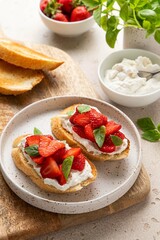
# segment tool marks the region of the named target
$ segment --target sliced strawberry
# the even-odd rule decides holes
[[[81,149],[79,148],[70,148],[70,149],[66,151],[67,152],[63,155],[63,159],[68,158],[66,157],[72,156],[76,157],[81,153]]]
[[[76,157],[74,158],[72,166],[72,169],[76,170],[81,171],[83,170],[85,166],[86,157],[85,159],[85,157],[82,153],[80,154]]]
[[[125,140],[125,135],[121,132],[119,131],[113,134],[116,136],[117,136],[123,140],[124,138]]]
[[[54,157],[47,157],[42,165],[41,170],[40,168],[40,172],[43,178],[47,178],[56,179],[56,178],[61,176],[62,174],[57,163],[56,162],[53,158]]]
[[[106,125],[106,136],[111,135],[109,134],[114,134],[115,133],[121,129],[121,125],[116,123],[113,121],[109,121]]]
[[[56,151],[52,156],[58,164],[61,164],[62,163],[64,159],[63,160],[63,155],[64,155],[66,151],[65,147],[63,148],[62,148]]]
[[[46,137],[50,138],[52,141],[54,139],[52,135],[48,134],[49,135],[43,135]]]
[[[34,162],[38,164],[42,164],[43,163],[45,158],[41,156],[37,157],[31,157]]]
[[[77,107],[75,112],[72,116],[71,115],[69,119],[72,124],[74,124],[74,120],[75,116],[77,116],[79,113],[78,108],[77,110]]]
[[[107,121],[107,117],[105,116],[101,113],[92,108],[89,113],[90,115],[90,119],[91,125],[93,129],[98,128],[103,125],[106,125]]]
[[[111,145],[104,144],[103,145],[100,149],[103,153],[104,152],[109,153],[114,152],[116,147],[113,145],[109,146]]]
[[[84,128],[80,126],[73,126],[72,128],[74,132],[80,136],[82,138],[86,138],[86,136],[84,132]]]
[[[89,112],[84,112],[86,113],[80,113],[75,116],[73,122],[75,125],[78,125],[83,127],[88,124],[90,123]]]
[[[40,140],[40,136],[42,135],[34,135],[26,137],[26,143],[28,146],[35,145],[39,145]]]
[[[84,128],[84,133],[85,131],[86,138],[93,142],[95,142],[94,134],[93,133],[93,129],[91,125],[92,124],[87,124]]]
[[[57,151],[60,149],[65,147],[65,144],[62,142],[60,142],[56,140],[52,140],[48,138],[44,139],[44,137],[42,141],[40,139],[39,148],[38,150],[40,155],[44,157],[47,157],[52,155]],[[49,140],[47,143],[47,139]]]
[[[60,185],[62,185],[66,184],[67,181],[66,180],[62,171],[62,165],[63,164],[59,165],[59,168],[61,172],[61,177],[60,175],[57,179]]]

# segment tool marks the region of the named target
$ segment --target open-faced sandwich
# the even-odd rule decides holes
[[[72,148],[64,141],[60,141],[55,139],[50,135],[35,134],[33,135],[26,135],[20,136],[14,140],[13,144],[12,153],[12,157],[16,166],[23,172],[37,185],[42,189],[48,192],[61,193],[71,192],[75,192],[90,184],[96,179],[97,173],[96,169],[93,163],[88,160],[82,153],[80,148]]]
[[[123,159],[127,157],[129,153],[130,142],[121,130],[122,126],[114,121],[109,119],[104,115],[95,107],[83,104],[75,104],[63,110],[60,115],[56,116],[51,119],[51,124],[52,132],[57,139],[64,140],[64,139],[73,147],[80,147],[85,155],[87,157],[91,160],[98,160],[102,161],[111,160],[118,160]]]

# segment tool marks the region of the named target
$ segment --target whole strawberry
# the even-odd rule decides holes
[[[65,13],[71,13],[71,12],[73,8],[72,0],[58,0],[57,2],[62,5],[61,8],[62,12]]]
[[[87,9],[85,6],[79,6],[75,8],[74,8],[71,14],[70,22],[71,21],[80,21],[88,18],[92,15],[91,14]]]
[[[53,17],[54,20],[65,22],[68,22],[68,20],[66,16],[62,13],[58,13],[58,11]]]

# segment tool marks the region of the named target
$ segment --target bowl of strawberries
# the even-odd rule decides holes
[[[93,17],[92,14],[92,10],[87,8],[87,6],[85,6],[81,0],[41,0],[39,6],[39,12],[41,19],[48,29],[59,35],[67,37],[74,37],[82,34],[88,31],[93,26],[95,22]]]

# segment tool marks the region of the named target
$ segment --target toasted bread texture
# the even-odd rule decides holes
[[[58,189],[53,186],[49,185],[44,183],[43,178],[39,176],[32,166],[32,165],[29,164],[25,158],[19,146],[18,146],[22,139],[28,135],[22,135],[24,136],[20,136],[14,140],[13,144],[12,153],[12,157],[17,168],[19,169],[24,173],[41,189],[47,192],[58,193],[70,193],[75,192],[80,190],[85,186],[89,185],[91,183],[95,180],[97,176],[97,172],[96,168],[93,163],[88,160],[92,170],[92,178],[88,178],[88,179],[75,186],[71,187],[68,189],[64,191]]]
[[[38,70],[23,69],[23,68],[15,66],[6,62],[2,60],[0,60],[0,93],[7,95],[16,95],[21,94],[27,91],[32,89],[33,87],[39,83],[40,83],[44,76],[42,71]]]
[[[45,70],[52,70],[56,68],[62,64],[63,62],[64,61],[59,61],[55,59],[38,52],[25,46],[21,44],[8,39],[0,38],[0,59],[2,59],[7,62],[17,66],[24,67],[22,68]]]
[[[86,147],[80,143],[75,140],[72,135],[72,134],[67,131],[62,126],[61,118],[59,116],[57,117],[53,117],[51,120],[51,127],[53,135],[58,139],[62,140],[66,140],[69,145],[73,147],[80,147],[83,153],[86,157],[92,161],[93,160],[101,161],[114,160],[119,160],[123,159],[127,157],[129,153],[130,143],[128,139],[128,145],[126,149],[122,152],[117,154],[112,155],[106,154],[99,154],[97,155],[87,151]],[[75,104],[65,109],[60,113],[62,114],[66,114],[66,113],[74,110],[79,104]]]

